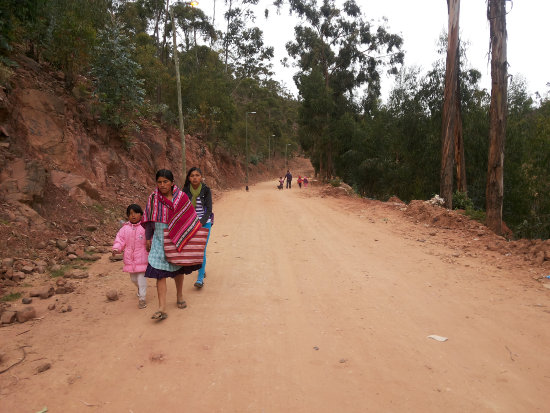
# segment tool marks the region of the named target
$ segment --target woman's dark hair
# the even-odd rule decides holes
[[[157,171],[155,180],[157,180],[161,177],[167,178],[169,181],[174,182],[174,178],[173,174],[170,170],[164,169],[160,169],[162,170]]]
[[[197,171],[198,171],[201,176],[203,175],[201,169],[197,167],[194,167],[190,168],[186,176],[185,182],[184,185],[185,187],[190,185],[190,179],[189,179],[192,172]]]
[[[128,206],[126,212],[127,216],[129,216],[130,212],[133,211],[136,213],[143,215],[143,211],[141,207],[137,204],[132,204]]]

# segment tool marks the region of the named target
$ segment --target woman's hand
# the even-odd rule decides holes
[[[149,251],[151,250],[151,240],[146,240],[146,250]]]
[[[116,256],[115,255],[120,253],[118,250],[114,249],[112,251],[112,256]]]

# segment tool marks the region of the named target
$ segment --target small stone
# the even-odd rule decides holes
[[[64,286],[68,283],[67,282],[66,280],[62,278],[58,278],[56,281],[56,285],[59,287]]]
[[[88,225],[84,228],[88,231],[92,232],[97,230],[97,226],[95,225]]]
[[[70,260],[74,260],[78,258],[78,256],[74,254],[70,254],[66,257]]]
[[[46,371],[50,369],[51,368],[51,364],[49,363],[43,363],[45,364],[41,364],[37,369],[37,373],[41,373]]]
[[[56,271],[60,271],[62,268],[62,266],[58,264],[53,264],[55,265],[52,265],[50,269],[52,272]]]
[[[16,314],[16,318],[18,322],[23,323],[34,318],[36,318],[36,310],[32,307],[27,307],[22,310],[17,311]]]
[[[340,359],[339,362],[342,363],[346,363],[347,360],[345,359]]]
[[[114,301],[118,300],[118,292],[115,290],[111,290],[106,293],[106,296],[109,301]]]
[[[71,305],[67,305],[67,312],[71,312],[72,310],[72,306]]]
[[[312,348],[317,351],[319,350],[319,347],[315,346]]]
[[[60,250],[64,250],[67,248],[68,244],[68,240],[64,239],[57,239],[56,241],[56,245]]]
[[[48,310],[50,310],[50,311],[55,309],[56,308],[56,304],[54,303],[48,305]]]
[[[40,249],[45,249],[47,247],[47,243],[43,241],[41,241],[37,244],[37,248]]]
[[[21,270],[23,273],[28,274],[32,273],[34,269],[34,267],[30,265],[26,265],[22,267]]]
[[[26,297],[25,296],[22,300],[22,303],[25,304],[31,304],[32,302],[32,298]]]

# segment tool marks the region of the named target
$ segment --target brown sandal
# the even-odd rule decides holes
[[[179,309],[183,309],[187,307],[186,301],[184,300],[180,301],[177,301],[177,306]]]
[[[164,312],[160,311],[158,311],[154,313],[151,318],[160,321],[166,319],[168,316],[168,314]]]

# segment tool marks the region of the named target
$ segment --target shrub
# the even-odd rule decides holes
[[[339,187],[341,184],[341,180],[338,178],[334,178],[329,181],[329,183],[334,187]]]
[[[462,210],[474,209],[474,206],[472,201],[468,196],[466,192],[462,192],[456,191],[453,195],[453,208],[456,209],[464,209]]]

